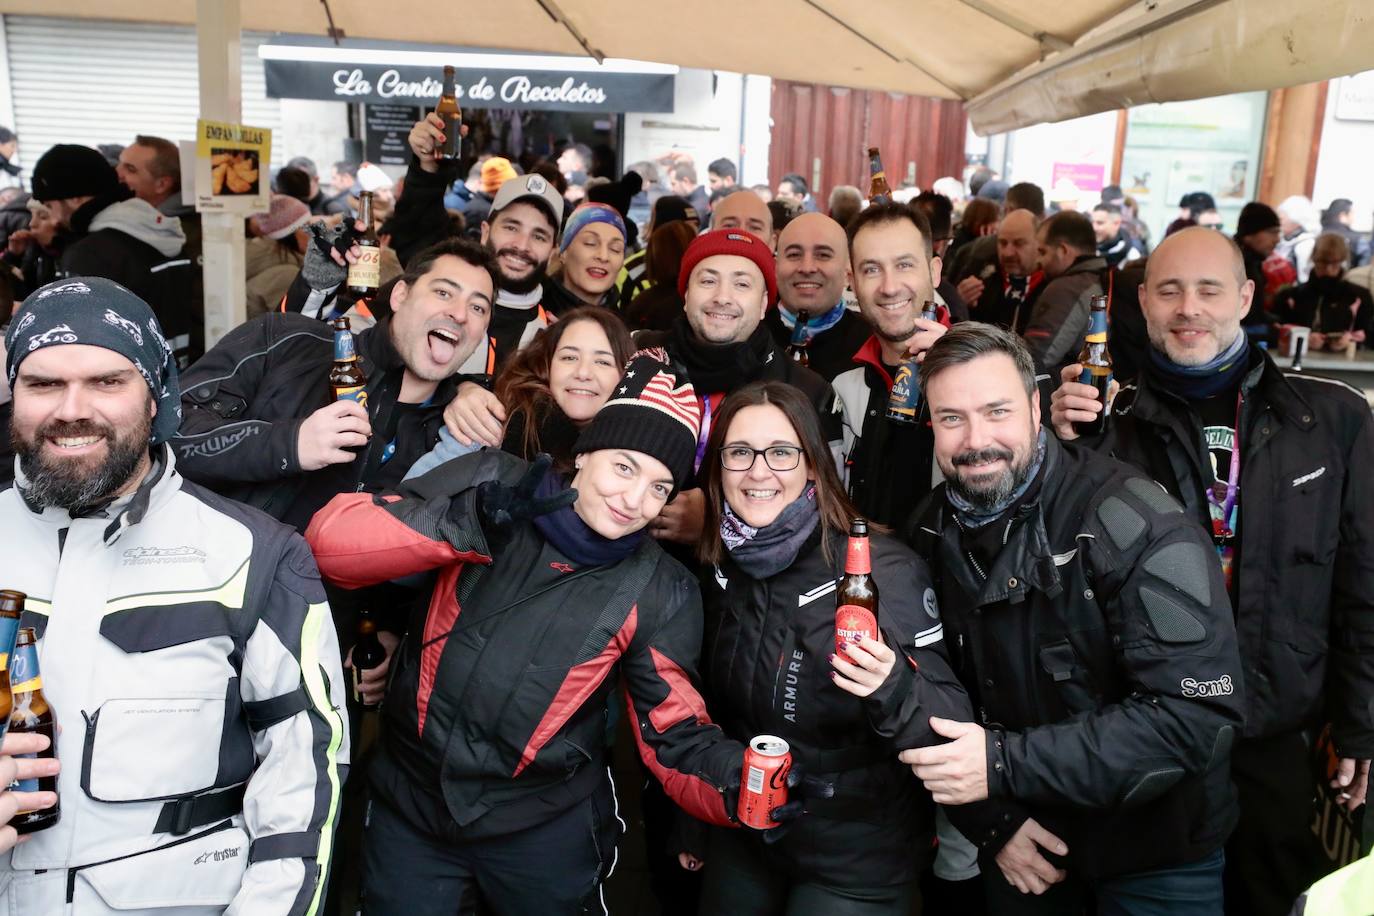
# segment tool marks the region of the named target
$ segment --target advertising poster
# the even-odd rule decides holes
[[[197,211],[256,213],[268,210],[270,191],[271,130],[233,123],[197,120],[195,189]]]

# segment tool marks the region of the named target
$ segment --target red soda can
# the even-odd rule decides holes
[[[787,802],[787,775],[791,765],[789,745],[785,740],[771,735],[754,737],[745,753],[737,814],[741,824],[760,830],[778,826],[770,817],[771,811]]]

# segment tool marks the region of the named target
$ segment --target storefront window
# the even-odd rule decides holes
[[[1215,199],[1228,231],[1233,231],[1241,207],[1254,197],[1258,176],[1267,98],[1266,92],[1252,92],[1191,101],[1149,105],[1130,109],[1120,182],[1124,191],[1139,203],[1141,219],[1149,226],[1153,243],[1161,239],[1167,226],[1179,215],[1178,200],[1191,191],[1207,191]]]

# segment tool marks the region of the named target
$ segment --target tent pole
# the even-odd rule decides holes
[[[241,0],[197,0],[197,28],[200,112],[203,119],[239,123],[242,117],[241,30]],[[207,349],[246,319],[245,266],[245,243],[242,214],[205,212],[202,216],[205,343]],[[260,163],[263,180],[267,180],[268,162]]]

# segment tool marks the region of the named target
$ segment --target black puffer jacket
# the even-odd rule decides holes
[[[885,642],[902,650],[887,682],[869,698],[857,698],[833,684],[829,656],[835,652],[836,581],[843,573],[846,539],[839,531],[829,533],[830,560],[825,557],[818,528],[789,568],[765,580],[753,579],[727,557],[719,566],[702,570],[701,582],[706,618],[702,676],[708,705],[727,734],[743,742],[763,733],[783,737],[807,774],[822,775],[836,786],[835,799],[810,804],[808,813],[773,847],[760,847],[780,871],[846,887],[879,887],[912,880],[932,842],[934,809],[929,794],[897,756],[899,750],[944,742],[928,728],[932,714],[966,722],[972,717],[968,696],[951,671],[945,654],[938,608],[925,564],[900,542],[879,533],[869,539],[874,577],[881,597],[878,618]]]
[[[1374,423],[1363,394],[1337,381],[1282,370],[1262,351],[1252,346],[1250,371],[1242,383],[1240,525],[1235,615],[1247,685],[1246,737],[1274,736],[1331,722],[1334,741],[1343,756],[1363,759],[1374,756],[1374,504]],[[1104,449],[1157,479],[1200,523],[1210,525],[1203,481],[1214,479],[1208,450],[1202,439],[1202,425],[1187,403],[1152,386],[1148,370],[1135,385],[1124,388],[1113,404]]]
[[[1038,493],[977,539],[995,538],[992,562],[979,563],[940,486],[917,513],[909,533],[918,553],[929,560],[943,613],[951,659],[987,730],[989,794],[1010,808],[996,816],[967,806],[947,808],[951,820],[989,856],[999,850],[1027,814],[1068,844],[1067,869],[1083,877],[1107,877],[1196,861],[1222,846],[1236,820],[1236,802],[1229,778],[1230,747],[1242,724],[1243,682],[1232,617],[1219,565],[1209,538],[1157,484],[1125,465],[1048,437]]]

